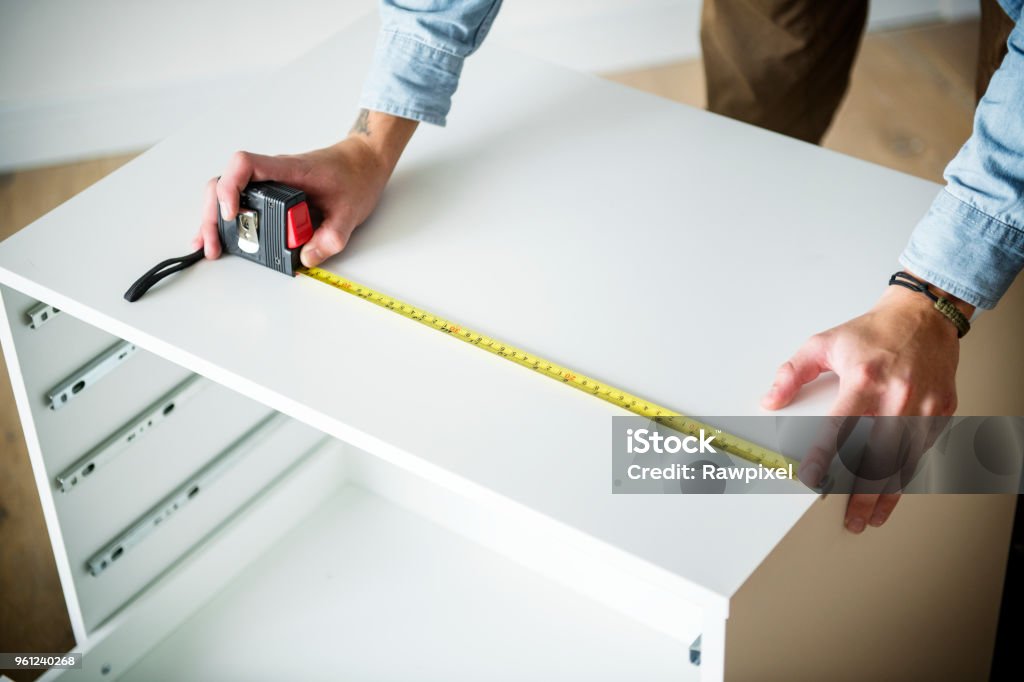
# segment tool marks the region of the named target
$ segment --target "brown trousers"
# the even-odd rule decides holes
[[[826,131],[848,87],[851,70],[867,18],[868,0],[704,0],[701,27],[708,110],[810,142],[818,143]],[[1006,40],[1014,25],[995,0],[981,0],[979,55],[975,88],[979,99],[1006,52]]]

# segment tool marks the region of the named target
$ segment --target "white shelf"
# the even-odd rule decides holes
[[[698,680],[699,670],[688,662],[688,647],[565,589],[445,529],[364,490],[348,485],[254,563],[119,679],[130,682],[191,679],[285,680],[446,680],[469,679],[504,680]]]

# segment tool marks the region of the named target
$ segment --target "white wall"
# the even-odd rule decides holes
[[[222,93],[246,87],[260,73],[292,59],[376,6],[375,0],[173,0],[0,0],[0,169],[44,164],[139,148],[161,138]],[[618,70],[695,56],[699,53],[697,34],[700,0],[507,0],[490,39],[574,68],[596,71]],[[873,26],[970,13],[976,9],[976,0],[874,0],[871,22]]]

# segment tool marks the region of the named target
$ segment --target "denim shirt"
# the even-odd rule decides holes
[[[913,232],[899,261],[903,266],[931,283],[980,308],[992,308],[1024,267],[1024,24],[1021,20],[1023,0],[1007,0],[1001,3],[1016,25],[1008,40],[1008,53],[994,75],[976,110],[972,135],[945,170],[946,187],[941,191]]]
[[[945,170],[946,184],[912,234],[899,262],[907,269],[940,288],[980,308],[993,308],[1024,266],[1024,24],[1020,21],[1024,0],[1001,0],[1002,7],[1017,24],[1008,39],[1008,53],[976,109],[973,134]],[[381,31],[370,73],[364,85],[360,107],[444,126],[464,60],[482,44],[501,6],[501,0],[381,0]]]

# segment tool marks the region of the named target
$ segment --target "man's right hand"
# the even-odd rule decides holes
[[[822,445],[803,462],[799,476],[809,487],[818,485],[836,451],[837,435],[847,416],[919,416],[933,419],[901,420],[882,420],[873,438],[875,455],[863,464],[863,487],[875,486],[878,490],[851,495],[844,525],[855,534],[863,532],[867,526],[881,526],[887,520],[901,497],[884,487],[891,477],[877,474],[884,470],[896,477],[906,465],[913,464],[931,444],[946,422],[938,417],[952,416],[956,408],[956,371],[959,355],[957,328],[936,311],[927,296],[890,285],[871,311],[811,338],[778,371],[771,389],[762,401],[762,406],[773,411],[792,403],[802,386],[829,370],[839,375],[839,394],[831,409],[833,428],[823,436]],[[901,424],[913,436],[907,463],[898,461],[899,449],[888,444],[902,441],[886,431],[899,433]],[[933,286],[933,291],[956,304],[967,317],[973,313],[974,307]]]
[[[329,147],[295,155],[267,156],[241,151],[234,153],[221,177],[210,180],[206,188],[203,217],[199,233],[192,241],[192,249],[203,247],[207,258],[216,259],[221,251],[217,226],[218,211],[225,220],[233,220],[238,213],[240,192],[249,182],[274,180],[304,191],[309,199],[323,214],[323,221],[301,253],[301,262],[307,267],[315,266],[344,249],[351,234],[372,212],[401,154],[416,128],[418,122],[381,113],[362,110],[347,138]]]

